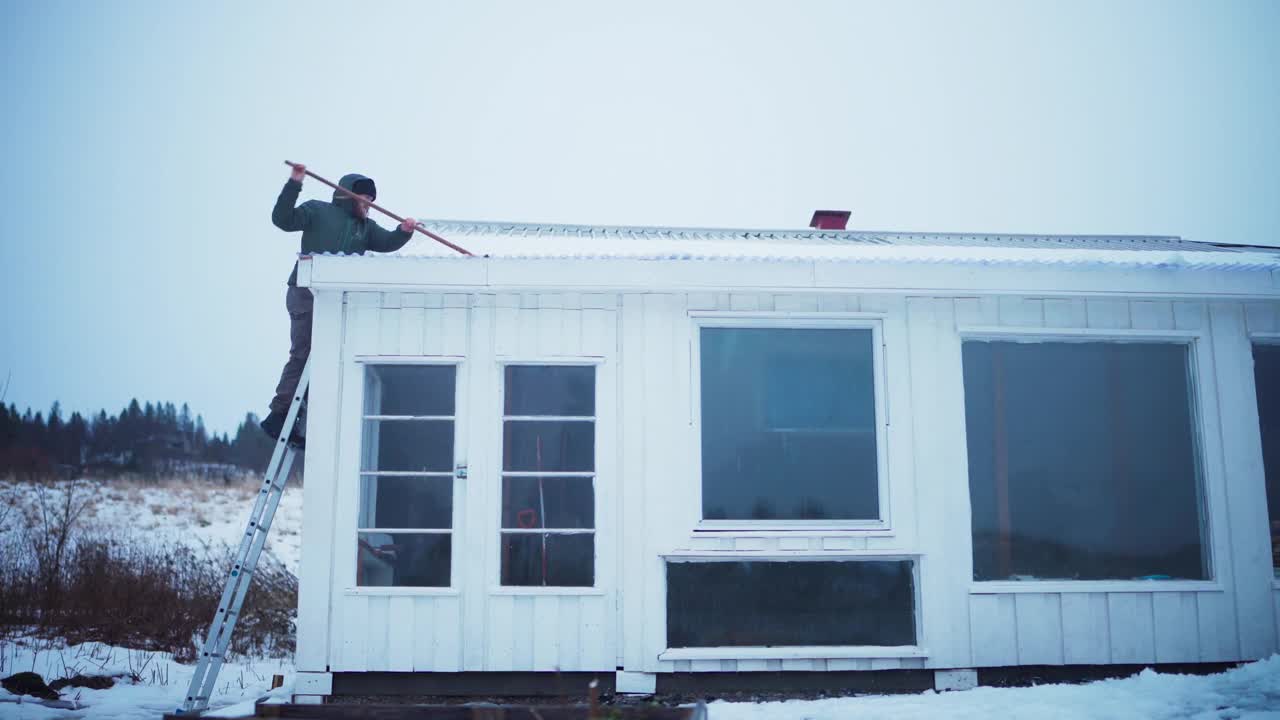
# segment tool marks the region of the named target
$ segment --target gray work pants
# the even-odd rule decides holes
[[[288,286],[286,297],[286,308],[290,317],[290,345],[289,358],[284,367],[274,397],[269,406],[272,411],[287,413],[311,349],[311,343],[313,296],[310,289]]]

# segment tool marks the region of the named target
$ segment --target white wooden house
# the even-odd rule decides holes
[[[1269,443],[1276,503],[1276,433],[1264,434],[1259,418],[1277,415],[1275,344],[1280,341],[1280,252],[1192,243],[1175,238],[933,235],[826,230],[760,231],[436,222],[431,229],[476,254],[466,258],[421,237],[395,256],[303,257],[298,281],[315,293],[297,660],[299,696],[340,693],[361,678],[428,678],[420,673],[615,672],[619,689],[649,690],[674,673],[780,671],[949,670],[939,682],[972,682],[976,667],[1238,662],[1268,656],[1280,647],[1280,590],[1273,568],[1264,444]]]

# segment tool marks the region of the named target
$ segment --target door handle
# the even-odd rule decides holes
[[[458,463],[455,468],[455,476],[459,479],[466,479],[468,476],[468,467],[466,463]]]

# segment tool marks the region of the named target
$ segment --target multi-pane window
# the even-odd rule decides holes
[[[547,365],[507,365],[504,369],[504,394],[501,531],[501,584],[509,586],[594,586],[595,573],[595,366]]]
[[[1276,576],[1280,578],[1280,344],[1256,344],[1253,349],[1255,379],[1263,454],[1272,546],[1273,566]]]
[[[358,521],[357,586],[450,586],[451,561],[456,366],[450,365],[370,365],[366,367]]]
[[[702,478],[702,516],[708,520],[880,520],[873,330],[867,328],[809,329],[703,327],[700,334]]]
[[[963,365],[973,542],[973,573],[976,580],[1078,579],[1204,579],[1209,577],[1189,345],[1170,343],[973,341],[963,343]]]

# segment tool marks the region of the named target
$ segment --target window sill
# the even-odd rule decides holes
[[[677,561],[694,561],[698,560],[719,561],[729,561],[743,559],[781,560],[794,559],[833,560],[850,559],[886,559],[897,558],[907,560],[913,560],[920,557],[920,553],[887,549],[865,550],[852,550],[675,550],[659,554],[660,557]]]
[[[658,659],[664,661],[689,660],[740,660],[763,659],[781,660],[794,659],[818,659],[903,658],[928,657],[928,649],[916,646],[796,646],[792,647],[724,647],[668,648],[659,654]]]
[[[969,594],[1054,593],[1141,593],[1164,592],[1224,592],[1224,586],[1214,581],[1171,580],[1099,581],[1044,580],[1046,581],[1021,581],[977,582],[971,583]]]
[[[602,596],[606,593],[601,589],[596,587],[544,587],[496,586],[488,589],[489,595],[502,596]]]
[[[346,596],[434,596],[455,597],[461,595],[460,590],[448,587],[348,587],[343,591]]]
[[[893,535],[892,528],[887,522],[871,521],[830,522],[822,521],[746,521],[702,520],[694,528],[694,534],[708,533],[729,534],[740,536],[789,536],[805,533],[821,534],[838,533],[846,533],[860,535]]]

